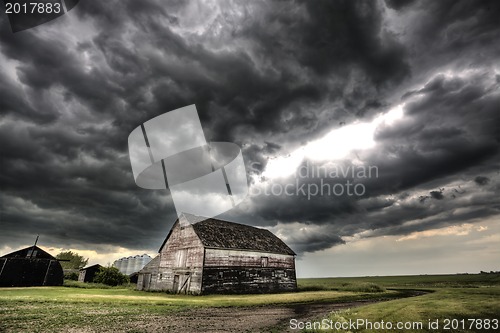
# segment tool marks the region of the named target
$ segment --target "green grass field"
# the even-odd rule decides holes
[[[129,287],[113,288],[40,287],[24,288],[0,288],[0,332],[46,332],[71,331],[80,332],[111,330],[115,328],[126,328],[128,323],[199,308],[232,307],[259,307],[273,305],[286,305],[302,303],[339,303],[363,300],[387,300],[382,302],[331,314],[329,318],[334,322],[362,319],[393,321],[421,321],[427,323],[429,319],[439,319],[500,318],[500,274],[480,274],[472,275],[422,276],[309,279],[299,279],[299,292],[293,293],[258,295],[218,295],[196,296],[141,292]],[[399,298],[408,294],[408,290],[428,290],[433,292],[417,297]],[[475,332],[479,330],[418,330],[422,332]],[[311,332],[322,332],[325,330],[305,330]],[[492,333],[500,330],[487,330]],[[320,320],[325,318],[310,318]]]
[[[429,275],[407,276],[384,276],[366,277],[326,278],[322,278],[300,279],[299,285],[303,287],[310,286],[318,286],[326,288],[342,288],[343,285],[349,284],[372,283],[379,285],[386,288],[419,288],[468,287],[491,286],[500,286],[500,274],[458,274],[454,275]]]
[[[416,329],[403,329],[404,332],[500,332],[500,274],[470,274],[468,275],[432,275],[410,276],[372,277],[348,278],[302,279],[301,285],[310,287],[315,286],[321,286],[332,289],[344,287],[349,284],[372,283],[388,288],[424,290],[433,292],[421,296],[394,300],[336,312],[332,313],[328,318],[332,322],[327,322],[323,329],[306,329],[305,332],[337,332],[335,323],[348,323],[360,320],[366,320],[372,324],[372,329],[366,329],[366,322],[355,329],[350,329],[346,331],[361,332],[394,332],[395,330],[380,327],[376,330],[373,325],[382,321],[390,322],[393,326],[400,322]],[[438,326],[429,327],[429,321],[437,322]],[[311,322],[322,320],[326,318],[317,318]]]
[[[177,295],[136,291],[131,288],[105,288],[33,287],[29,288],[0,288],[0,330],[17,332],[22,331],[46,331],[50,332],[87,327],[95,325],[95,328],[111,329],[115,327],[125,327],[129,323],[142,319],[147,320],[148,316],[163,315],[199,307],[244,307],[324,302],[348,302],[376,298],[388,298],[397,297],[397,292],[363,293],[358,292],[325,290],[276,294],[242,295],[211,295],[201,296]]]

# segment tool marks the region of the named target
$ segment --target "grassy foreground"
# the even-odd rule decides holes
[[[377,277],[354,278],[299,279],[299,292],[261,295],[211,295],[203,296],[171,295],[163,293],[152,293],[136,291],[129,287],[100,288],[94,285],[73,283],[67,287],[0,288],[0,332],[89,332],[112,331],[115,327],[119,331],[138,332],[142,330],[129,330],[130,324],[135,322],[153,320],[159,317],[203,308],[207,309],[225,307],[258,307],[270,305],[286,305],[302,303],[339,303],[363,300],[387,300],[382,302],[344,311],[336,312],[325,318],[315,318],[319,320],[326,319],[332,323],[354,321],[361,319],[377,322],[423,322],[423,329],[413,330],[356,329],[340,330],[304,330],[308,332],[346,332],[350,331],[373,332],[499,332],[500,328],[487,330],[473,329],[444,329],[445,319],[487,319],[500,318],[500,274],[479,274],[473,275]],[[434,292],[417,297],[399,298],[408,294],[408,290],[426,290]],[[428,320],[440,320],[438,329],[429,329]]]
[[[136,291],[131,288],[88,288],[93,286],[71,283],[72,287],[0,288],[0,332],[46,332],[87,331],[89,327],[97,332],[114,328],[125,328],[131,323],[195,308],[226,307],[244,307],[319,302],[348,302],[368,299],[393,298],[398,296],[398,292],[388,291],[367,293],[363,292],[326,290],[276,294],[248,295],[211,295],[201,296],[177,295]]]
[[[329,320],[319,329],[305,329],[304,332],[340,332],[336,328],[342,327],[342,323],[348,329],[340,331],[363,332],[500,332],[500,274],[476,274],[474,275],[455,275],[378,277],[323,279],[306,279],[302,281],[303,285],[335,288],[347,283],[369,282],[378,284],[387,288],[401,288],[429,290],[433,292],[421,296],[394,300],[341,311],[334,312],[328,318],[317,318],[309,324],[318,324],[323,319]],[[359,321],[360,325],[347,326],[348,324]],[[402,325],[403,329],[397,329],[398,322]],[[385,326],[379,326],[382,321],[386,322]],[[389,321],[392,329],[387,326]]]

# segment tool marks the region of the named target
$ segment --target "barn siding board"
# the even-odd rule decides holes
[[[235,266],[258,267],[263,267],[263,258],[267,258],[267,267],[274,267],[294,269],[294,257],[289,255],[277,254],[270,253],[241,250],[217,249],[206,249],[205,262],[205,267],[218,267]]]
[[[256,293],[296,290],[295,253],[285,244],[269,231],[235,223],[212,219],[203,220],[197,217],[190,221],[193,216],[184,219],[182,215],[175,223],[161,247],[158,256],[154,259],[139,272],[137,288],[141,290],[164,291],[195,294],[206,293]],[[217,248],[222,246],[227,248]]]
[[[204,269],[203,282],[203,293],[261,293],[285,291],[292,291],[296,290],[296,281],[295,270],[291,269],[268,268],[258,267],[207,267]]]
[[[250,251],[227,249],[206,249],[203,280],[203,290],[205,293],[258,292],[291,291],[296,289],[296,277],[295,272],[294,257],[289,255],[269,253],[258,251]]]

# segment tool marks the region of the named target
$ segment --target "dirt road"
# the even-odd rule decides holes
[[[290,330],[289,325],[290,319],[294,318],[298,320],[309,320],[327,318],[331,311],[355,307],[367,304],[374,303],[374,301],[361,302],[323,304],[298,304],[283,306],[278,306],[227,308],[199,308],[195,310],[189,310],[163,316],[148,317],[134,323],[129,328],[128,330],[146,332],[185,332],[189,333],[202,332],[218,333],[261,332],[296,332],[299,330]]]

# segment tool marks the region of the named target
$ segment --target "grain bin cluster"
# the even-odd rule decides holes
[[[131,274],[139,271],[147,264],[153,259],[147,254],[141,254],[143,255],[138,255],[126,257],[121,258],[113,262],[113,266],[117,268],[120,272],[127,275],[131,275]]]

